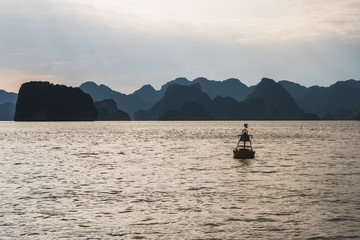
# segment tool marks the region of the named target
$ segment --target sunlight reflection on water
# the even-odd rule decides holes
[[[237,143],[237,135],[242,130],[243,122],[136,122],[26,123],[0,122],[0,158],[1,170],[0,215],[0,239],[35,238],[120,238],[201,239],[205,238],[234,239],[262,238],[271,239],[345,238],[349,237],[360,238],[360,132],[360,122],[249,122],[250,133],[254,135],[253,145],[257,157],[252,160],[236,160],[232,158],[232,149]]]

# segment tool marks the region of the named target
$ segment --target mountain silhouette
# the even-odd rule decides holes
[[[193,83],[186,78],[182,77],[179,77],[174,80],[172,80],[164,84],[159,91],[160,92],[160,96],[163,97],[169,86],[174,85],[181,85],[185,86],[193,84]]]
[[[182,106],[182,107],[179,111],[175,110],[170,110],[165,112],[164,114],[160,115],[159,120],[166,121],[164,120],[170,121],[168,120],[185,121],[191,121],[208,120],[212,120],[212,119],[209,112],[207,112],[203,106],[195,102],[191,101],[186,101]]]
[[[78,87],[86,93],[90,94],[95,101],[101,101],[105,99],[113,99],[116,103],[119,109],[121,109],[126,112],[132,117],[133,113],[139,109],[142,109],[148,107],[149,103],[145,102],[142,98],[132,94],[128,95],[113,90],[105,85],[98,85],[93,82],[85,82]]]
[[[128,113],[118,109],[117,106],[116,102],[112,99],[106,99],[104,100],[95,102],[95,106],[97,110],[98,114],[97,119],[99,121],[129,121],[130,119]]]
[[[125,94],[115,91],[104,85],[98,85],[93,82],[86,82],[80,85],[80,88],[85,92],[91,95],[95,101],[100,101],[106,99],[114,99],[118,107],[129,113],[129,114],[133,120],[134,112],[141,110],[148,110],[157,102],[162,98],[163,98],[169,86],[174,85],[181,85],[186,86],[198,83],[201,87],[202,91],[208,94],[211,99],[213,99],[218,96],[231,97],[240,101],[244,100],[254,89],[254,87],[248,87],[237,79],[232,78],[224,81],[219,81],[209,80],[205,78],[198,78],[192,81],[185,78],[177,78],[162,85],[161,90],[156,90],[150,85],[145,85],[131,94]]]
[[[343,116],[338,112],[342,109],[349,109],[356,108],[360,103],[360,81],[352,80],[348,80],[346,81],[340,81],[328,87],[324,87],[314,86],[307,88],[298,84],[287,81],[280,81],[279,83],[292,95],[299,106],[305,111],[314,113],[320,116],[325,119],[332,119],[331,115],[336,119],[347,119],[347,116]]]
[[[234,78],[228,79],[224,81],[209,80],[206,78],[201,77],[197,78],[190,82],[187,78],[181,77],[174,80],[170,81],[163,85],[159,91],[158,97],[162,98],[164,94],[169,86],[174,85],[174,84],[187,86],[196,83],[200,84],[202,91],[208,94],[211,99],[213,99],[218,96],[231,97],[239,101],[244,100],[254,89],[254,87],[248,87],[239,80]]]
[[[244,101],[239,102],[232,98],[228,97],[217,97],[212,101],[211,108],[211,114],[213,119],[220,120],[317,120],[319,119],[317,115],[309,113],[304,113],[297,105],[289,93],[280,85],[271,79],[263,78],[259,84],[255,88],[253,92]]]
[[[218,96],[212,101],[210,110],[212,118],[215,120],[258,120],[263,119],[263,116],[266,110],[265,104],[263,100],[259,98],[249,99],[239,102],[234,99],[230,97],[222,97]]]
[[[299,84],[289,81],[283,80],[278,82],[281,86],[285,88],[288,92],[295,100],[305,94],[305,95],[308,94],[316,96],[317,95],[321,95],[326,89],[326,87],[321,87],[316,85],[308,88]]]
[[[18,95],[15,93],[9,92],[2,90],[0,90],[0,104],[7,103],[11,103],[16,104],[17,98]]]
[[[9,102],[5,102],[7,103],[0,104],[0,121],[12,121],[14,120],[15,108],[15,104]]]
[[[310,119],[315,120],[319,118],[313,114],[305,114],[297,105],[289,93],[280,85],[273,80],[264,78],[256,87],[253,93],[248,96],[244,101],[240,102],[230,97],[217,96],[215,99],[211,100],[207,93],[203,92],[199,83],[186,86],[180,85],[170,85],[165,93],[164,97],[151,108],[147,111],[141,110],[135,113],[135,120],[229,120],[305,120]]]
[[[360,105],[357,106],[353,108],[342,108],[335,112],[334,116],[333,114],[333,119],[338,120],[360,120]]]
[[[254,89],[253,87],[249,87],[242,83],[241,82],[240,80],[233,78],[228,79],[224,81],[219,81],[209,80],[205,78],[198,78],[193,81],[195,83],[199,83],[201,86],[202,91],[208,94],[211,99],[215,99],[218,96],[227,97],[231,97],[237,100],[238,101],[242,101],[246,99],[246,98]]]
[[[97,111],[91,96],[85,93],[78,88],[74,88],[61,85],[55,85],[48,82],[29,82],[21,85],[16,105],[15,121],[92,121],[96,119],[97,115]]]
[[[303,118],[304,113],[298,106],[295,102],[292,96],[282,86],[271,79],[263,78],[259,84],[256,87],[255,91],[248,96],[248,99],[262,99],[266,107],[266,111],[263,116],[263,119],[272,120],[299,120]]]
[[[18,95],[15,93],[9,92],[2,90],[0,90],[0,121],[12,121],[14,120],[15,108]]]
[[[206,93],[202,92],[200,84],[193,84],[188,86],[180,85],[174,84],[176,85],[170,85],[167,89],[165,93],[163,98],[156,103],[148,110],[140,110],[135,113],[135,120],[159,120],[162,115],[169,111],[180,111],[185,103],[190,101],[200,105],[201,106],[207,106],[211,101],[209,97]]]
[[[309,119],[316,120],[320,117],[325,120],[356,120],[360,103],[360,81],[352,80],[340,81],[328,87],[314,86],[308,87],[286,80],[276,82],[270,79],[265,78],[255,86],[248,87],[237,79],[232,78],[222,81],[209,80],[203,77],[197,78],[192,81],[182,77],[165,83],[158,91],[148,84],[143,86],[131,94],[124,94],[116,91],[104,85],[98,85],[93,82],[84,82],[80,87],[83,91],[91,95],[95,101],[102,101],[106,99],[113,99],[118,107],[129,114],[131,119],[135,118],[135,112],[137,112],[137,120],[142,119],[154,120],[163,119],[174,119],[176,115],[180,119],[191,119],[190,113],[196,114],[195,108],[201,112],[196,116],[192,116],[196,119],[231,120],[247,119],[262,120],[280,120]],[[195,85],[202,97],[205,92],[209,101],[205,105],[193,97],[188,100],[186,96],[188,90],[183,91],[177,96],[174,90],[166,91],[173,86],[190,86]],[[0,104],[11,103],[16,103],[17,94],[0,90]],[[9,120],[8,115],[3,112],[0,116],[0,120]],[[169,105],[180,102],[175,109]],[[3,105],[4,109],[10,109],[12,105]],[[174,100],[169,96],[174,94]]]
[[[138,96],[139,98],[143,99],[146,104],[144,104],[144,107],[140,109],[148,109],[156,102],[160,100],[163,95],[163,94],[160,93],[160,91],[156,91],[150,84],[146,84],[148,85],[145,85],[138,90],[135,91],[132,95]]]

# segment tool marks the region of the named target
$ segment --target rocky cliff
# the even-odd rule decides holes
[[[97,117],[97,112],[92,97],[85,93],[78,88],[69,87],[62,85],[55,85],[48,82],[29,82],[23,84],[20,89],[16,105],[15,118],[14,116],[15,121],[94,121]]]

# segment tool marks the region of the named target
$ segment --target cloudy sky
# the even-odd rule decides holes
[[[186,77],[191,80],[200,76],[215,80],[223,80],[234,77],[249,85],[257,84],[262,77],[270,77],[277,81],[287,79],[306,86],[317,85],[328,86],[340,80],[360,79],[360,0],[164,0],[0,0],[0,89],[17,92],[22,82],[33,80],[44,80],[68,85],[77,86],[86,81],[94,81],[122,92],[129,93],[148,83],[158,88],[164,83],[177,77]]]

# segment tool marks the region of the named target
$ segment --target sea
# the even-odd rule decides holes
[[[0,239],[360,239],[360,121],[249,121],[248,133],[253,135],[253,148],[256,152],[254,159],[240,160],[233,158],[233,150],[245,123],[241,121],[203,122],[140,122],[0,122]]]

